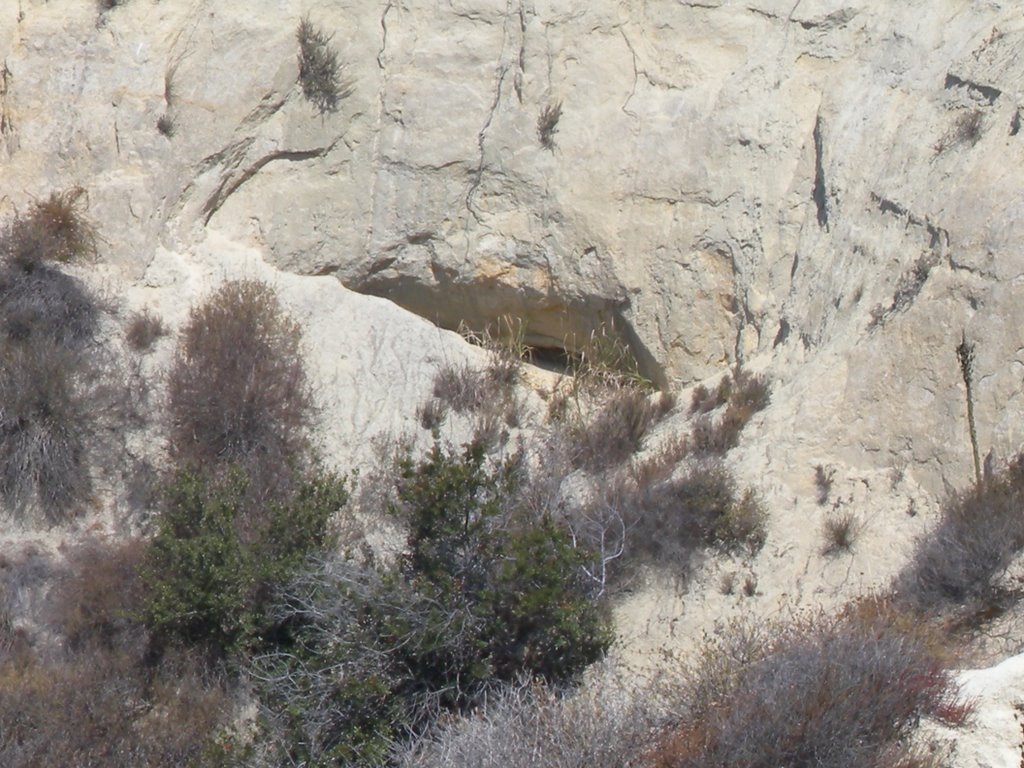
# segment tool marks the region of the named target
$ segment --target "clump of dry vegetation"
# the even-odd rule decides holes
[[[659,768],[700,768],[711,765],[738,768],[776,768],[780,766],[811,765],[838,768],[849,766],[886,768],[931,765],[926,757],[913,751],[908,737],[922,717],[931,717],[953,725],[963,724],[971,708],[958,696],[940,643],[918,624],[879,601],[869,600],[848,608],[835,617],[815,613],[788,623],[736,624],[706,645],[688,668],[680,716],[675,726],[666,730],[644,763]]]
[[[179,348],[167,378],[167,423],[169,456],[176,467],[204,472],[241,466],[258,497],[291,478],[295,463],[307,455],[308,433],[314,411],[312,389],[306,373],[301,346],[301,329],[283,310],[272,287],[255,279],[224,282],[208,299],[193,308],[181,332]]]
[[[136,352],[144,352],[150,350],[158,339],[168,334],[168,330],[161,318],[148,309],[145,309],[132,315],[125,330],[125,338],[130,348]]]
[[[34,505],[49,524],[71,517],[89,502],[96,466],[107,463],[116,446],[116,429],[127,415],[129,400],[116,359],[97,342],[102,305],[81,281],[63,273],[55,265],[93,257],[97,235],[83,212],[84,191],[76,188],[34,203],[25,214],[14,217],[0,234],[0,363],[0,493],[11,511],[24,518]]]
[[[692,447],[697,454],[724,454],[739,444],[740,435],[754,414],[766,407],[770,401],[770,391],[767,379],[738,368],[731,380],[727,374],[713,394],[697,389],[690,411],[700,414],[693,428]],[[724,411],[716,417],[713,413],[725,404]]]
[[[942,508],[941,518],[937,526],[919,540],[907,566],[895,581],[894,587],[900,600],[923,612],[960,612],[981,617],[1001,611],[1019,597],[1003,578],[1007,569],[1024,547],[1024,517],[1020,513],[1024,505],[1024,455],[1018,455],[1003,472],[948,499]]]

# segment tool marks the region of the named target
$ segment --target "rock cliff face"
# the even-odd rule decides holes
[[[785,455],[825,449],[855,467],[911,466],[930,491],[961,484],[970,472],[960,383],[953,351],[963,329],[978,345],[979,442],[1003,456],[1019,444],[1016,279],[1019,275],[1021,123],[1024,21],[1015,3],[719,0],[638,4],[472,0],[441,3],[320,3],[311,13],[344,62],[347,93],[335,113],[318,114],[298,87],[296,27],[307,6],[296,1],[250,3],[132,0],[103,13],[85,0],[17,0],[0,8],[0,146],[8,205],[75,183],[85,187],[105,237],[104,259],[134,279],[143,276],[159,248],[187,253],[213,232],[260,250],[267,262],[287,272],[336,276],[349,289],[386,297],[444,327],[483,328],[507,313],[524,319],[533,345],[573,349],[598,326],[614,326],[632,346],[648,376],[665,385],[698,381],[738,361],[769,368],[780,387],[773,422],[790,424],[771,440]],[[561,104],[547,149],[537,136],[540,115]]]
[[[244,269],[277,272],[291,305],[306,319],[322,373],[337,384],[330,395],[342,422],[328,442],[335,455],[358,464],[369,436],[409,424],[433,363],[467,353],[454,338],[364,293],[384,298],[444,329],[484,329],[506,315],[523,319],[532,346],[574,351],[598,328],[613,329],[632,349],[646,375],[664,387],[686,387],[739,363],[769,373],[773,404],[748,428],[734,463],[786,516],[775,517],[760,588],[783,599],[825,589],[853,592],[885,581],[929,516],[908,517],[973,477],[963,384],[955,350],[962,337],[975,344],[975,400],[980,450],[1003,458],[1020,448],[1024,331],[1024,174],[1024,16],[1019,3],[999,0],[644,0],[452,0],[431,2],[339,0],[128,0],[102,13],[93,0],[7,0],[0,4],[0,166],[7,213],[55,189],[82,186],[102,237],[100,272],[141,303],[162,304],[172,316],[217,275]],[[877,560],[837,577],[819,562],[812,475],[817,464],[835,468],[845,502],[864,509]],[[306,13],[327,34],[344,65],[345,95],[334,112],[319,113],[299,87],[296,28]]]

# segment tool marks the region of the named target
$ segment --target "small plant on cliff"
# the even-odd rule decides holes
[[[299,57],[299,80],[304,96],[315,105],[321,114],[336,111],[340,100],[346,95],[344,86],[341,79],[341,65],[338,60],[337,53],[331,45],[331,38],[314,24],[307,16],[300,21],[297,33],[300,48]]]
[[[7,261],[28,271],[45,262],[67,263],[96,256],[96,231],[82,211],[86,194],[82,188],[75,187],[63,192],[51,194],[47,199],[34,201],[27,214],[16,217],[4,233],[2,240],[3,254]]]
[[[557,131],[557,127],[562,113],[562,102],[555,103],[546,105],[541,111],[537,123],[537,133],[539,141],[542,147],[550,151],[554,151],[555,145],[554,136]]]

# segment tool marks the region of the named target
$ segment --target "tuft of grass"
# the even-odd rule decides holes
[[[982,138],[984,131],[983,113],[978,108],[959,113],[948,130],[934,147],[935,154],[941,154],[954,147],[961,146],[974,147]]]
[[[125,338],[132,351],[143,352],[150,350],[156,341],[168,333],[167,329],[161,318],[154,314],[148,308],[131,316],[125,331]]]
[[[562,114],[562,102],[559,101],[545,106],[540,112],[537,123],[537,133],[538,139],[542,147],[550,151],[554,151],[555,145],[554,136],[558,128],[558,124]]]
[[[156,124],[158,131],[167,138],[172,138],[176,131],[176,125],[174,120],[170,113],[165,112],[158,117]]]
[[[331,45],[331,38],[312,22],[307,15],[300,21],[297,31],[297,37],[299,44],[299,81],[304,95],[322,114],[336,111],[340,101],[347,93],[347,89],[343,84],[341,78],[342,67],[338,60],[337,53]]]
[[[824,543],[822,553],[828,555],[851,551],[863,527],[863,523],[856,514],[851,511],[845,511],[830,515],[824,522],[823,531]]]

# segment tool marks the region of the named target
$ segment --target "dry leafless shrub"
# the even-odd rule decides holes
[[[340,100],[346,96],[348,90],[341,80],[342,67],[338,60],[337,53],[331,45],[331,38],[314,24],[307,16],[300,21],[297,33],[300,48],[299,57],[299,80],[304,96],[318,109],[321,114],[336,111]]]
[[[146,543],[139,538],[110,543],[91,537],[76,545],[68,554],[64,575],[55,584],[50,597],[57,624],[71,651],[76,652],[89,648],[137,650],[143,647],[145,634],[139,617],[143,598],[141,570],[146,554]]]
[[[726,373],[714,390],[709,390],[705,385],[701,384],[694,389],[691,400],[690,414],[705,414],[727,403],[731,395],[733,382],[731,375]]]
[[[74,515],[89,502],[94,480],[93,470],[117,458],[117,426],[125,417],[129,404],[116,372],[105,365],[99,351],[88,357],[43,341],[33,345],[0,344],[0,493],[10,508],[21,517],[34,502],[47,522],[56,523]]]
[[[571,427],[571,436],[574,444],[573,461],[575,466],[595,472],[620,464],[637,452],[648,429],[660,414],[660,410],[644,390],[634,387],[625,387],[611,392],[592,420],[579,422]]]
[[[0,664],[0,763],[11,768],[35,768],[43,766],[142,766],[174,768],[197,763],[203,757],[214,731],[224,723],[228,703],[222,688],[208,685],[194,665],[182,663],[172,666],[166,662],[157,670],[143,668],[136,658],[122,652],[92,649],[66,659],[49,661],[29,657]]]
[[[648,690],[607,670],[597,674],[580,690],[568,693],[555,690],[538,683],[515,685],[496,689],[486,698],[486,705],[471,717],[451,719],[395,760],[400,768],[575,768],[618,768],[633,764],[648,748],[652,736],[665,721],[664,691]]]
[[[443,421],[443,413],[449,408],[457,413],[474,413],[483,427],[503,421],[507,426],[517,426],[520,418],[516,388],[521,372],[521,358],[516,344],[489,333],[479,334],[466,333],[467,339],[488,349],[488,363],[483,369],[476,369],[464,363],[460,365],[447,364],[437,371],[433,385],[433,402],[425,404],[421,409],[421,421],[426,429],[430,421]]]
[[[178,467],[207,471],[239,465],[253,482],[254,493],[268,492],[284,482],[307,454],[308,434],[313,414],[313,393],[307,377],[301,346],[301,328],[284,312],[271,286],[253,279],[226,282],[203,303],[193,308],[181,333],[179,347],[168,377],[168,424],[170,456]]]
[[[836,617],[815,614],[787,623],[733,625],[699,652],[688,671],[684,713],[674,728],[667,730],[648,760],[653,768],[703,768],[710,765],[734,768],[776,768],[781,765],[829,768],[890,768],[909,765],[918,758],[906,741],[921,717],[929,716],[954,724],[962,723],[970,709],[959,697],[946,666],[947,660],[917,622],[906,621],[889,608],[853,606]]]
[[[130,348],[137,352],[144,352],[149,350],[157,340],[168,333],[167,329],[161,318],[148,309],[132,314],[125,330],[125,338]]]
[[[90,291],[77,280],[46,264],[39,264],[28,270],[9,262],[0,267],[0,334],[13,341],[29,343],[52,342],[68,348],[81,349],[95,342],[99,329],[102,304]]]
[[[740,435],[754,414],[766,407],[770,400],[770,390],[765,377],[737,369],[729,388],[728,403],[723,413],[716,418],[710,411],[703,411],[705,404],[717,402],[718,396],[703,399],[696,409],[701,413],[693,427],[692,446],[694,452],[702,454],[724,454],[738,445]]]
[[[82,210],[86,194],[82,188],[76,187],[63,192],[50,194],[49,198],[34,202],[26,214],[18,216],[7,226],[0,237],[0,248],[5,261],[28,271],[46,262],[68,263],[94,257],[96,253],[96,233],[94,227],[86,218]]]
[[[605,536],[615,531],[614,521],[621,521],[623,539],[621,562],[617,563],[619,578],[628,577],[638,567],[650,567],[685,580],[695,559],[709,546],[730,552],[756,552],[763,546],[767,533],[766,528],[767,514],[759,497],[750,490],[740,493],[732,476],[719,461],[701,461],[688,466],[686,471],[657,482],[639,483],[636,478],[621,474],[613,476],[605,488],[600,503],[586,511],[590,517],[605,522]]]
[[[909,563],[895,581],[894,587],[900,599],[914,608],[926,611],[958,609],[983,615],[1004,604],[1010,598],[1016,599],[1001,582],[1002,575],[1024,547],[1024,517],[1020,514],[1024,505],[1024,455],[1018,455],[1005,470],[982,485],[953,496],[943,505],[941,518],[937,526],[918,541]]]

